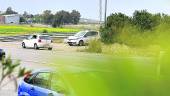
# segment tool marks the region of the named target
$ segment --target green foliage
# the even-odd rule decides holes
[[[8,59],[2,60],[2,71],[3,69],[2,74],[1,83],[2,81],[2,80],[12,73],[13,72],[15,68],[19,66],[19,62],[17,62],[13,64],[12,59],[11,61],[10,57],[6,58]]]
[[[10,25],[12,26],[8,25],[0,25],[0,35],[13,35],[26,34],[39,33],[44,31],[42,30],[46,30],[50,33],[51,32],[79,32],[80,30],[81,29],[67,28],[49,28],[37,27],[23,26],[14,26]]]
[[[101,38],[102,42],[107,43],[105,44],[112,43],[117,43],[129,45],[134,46],[146,46],[154,44],[158,44],[158,43],[157,39],[161,36],[157,36],[165,33],[162,32],[166,32],[169,31],[169,27],[167,27],[165,26],[170,26],[170,16],[163,14],[152,14],[146,11],[147,10],[143,10],[141,11],[135,11],[132,17],[132,18],[120,13],[116,13],[109,16],[107,20],[107,24],[105,27],[101,27],[100,30],[101,34]],[[161,27],[166,27],[165,29],[161,28]]]
[[[24,17],[20,17],[20,21],[18,22],[22,23],[27,21],[26,20]]]
[[[57,22],[56,20],[52,23],[52,27],[55,28],[60,26],[59,22]]]
[[[52,14],[50,10],[45,10],[47,11],[44,11],[42,15],[36,15],[35,18],[37,20],[33,22],[39,21],[38,22],[42,21],[39,19],[43,18],[42,19],[45,25],[46,24],[52,25],[52,27],[57,28],[55,27],[60,27],[61,25],[70,24],[78,24],[79,20],[80,20],[80,16],[81,16],[79,12],[75,10],[74,10],[70,13],[67,11],[62,10],[57,12],[56,14]]]
[[[88,52],[97,53],[101,53],[102,51],[102,45],[100,40],[96,39],[92,40],[91,41],[90,39],[89,44],[86,50]]]
[[[14,11],[11,7],[8,7],[5,12],[4,15],[14,14],[18,14],[18,13]]]
[[[113,37],[115,33],[115,32],[110,29],[112,28],[103,28],[101,27],[100,29],[101,41],[108,44],[111,43],[113,43]]]
[[[50,65],[57,70],[57,74],[59,72],[61,77],[56,77],[56,82],[62,82],[66,89],[69,93],[69,94],[65,96],[167,96],[167,94],[170,94],[169,89],[170,78],[169,77],[170,73],[169,68],[170,68],[169,63],[169,58],[170,54],[164,55],[163,53],[162,57],[159,53],[157,56],[153,57],[148,56],[144,57],[136,56],[120,56],[99,54],[73,53],[61,53],[57,55],[59,56],[53,57],[54,62]],[[158,69],[159,64],[161,65],[160,74],[159,76]],[[54,58],[58,58],[57,60]]]
[[[45,28],[42,33],[48,33],[48,32]]]
[[[11,82],[7,82],[7,84],[3,85],[2,86],[3,80],[4,82],[7,77],[10,79],[10,80],[15,82],[15,86],[17,89],[17,78],[23,77],[25,74],[25,73],[30,72],[32,71],[27,71],[26,68],[21,68],[17,71],[16,70],[20,65],[20,61],[12,62],[14,61],[10,58],[12,57],[9,57],[5,59],[4,57],[2,60],[0,66],[1,71],[0,80],[0,87],[3,87],[9,83]],[[18,71],[18,75],[15,75],[16,71],[17,73]]]
[[[55,14],[55,20],[61,25],[67,24],[70,23],[71,17],[70,18],[70,13],[66,11],[63,10],[58,12]]]
[[[103,28],[102,26],[100,29],[101,36],[101,40],[105,43],[111,43],[116,42],[115,39],[118,33],[119,34],[121,32],[123,27],[130,22],[130,18],[124,14],[120,13],[116,13],[111,15],[107,18],[107,25]]]
[[[71,20],[72,20],[71,23],[76,24],[78,24],[80,19],[81,15],[78,11],[74,10],[72,10],[71,14],[70,12]]]
[[[42,17],[44,24],[52,24],[53,19],[53,15],[50,10],[45,10],[42,15]]]
[[[120,13],[116,13],[111,15],[107,18],[107,27],[108,27],[119,30],[119,28],[125,27],[123,26],[130,21],[129,17],[124,14]]]
[[[159,14],[154,15],[150,13],[145,10],[141,10],[143,11],[135,11],[133,15],[133,23],[138,26],[140,26],[138,27],[142,30],[151,30],[152,29],[159,24],[159,21],[161,17],[161,15]]]

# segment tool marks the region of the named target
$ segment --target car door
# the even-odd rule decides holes
[[[37,35],[33,35],[29,42],[30,46],[30,47],[34,47],[34,43],[35,44],[38,37]]]
[[[28,37],[27,38],[24,42],[26,47],[31,47],[30,42],[32,38],[32,35]]]
[[[30,91],[32,95],[30,96],[48,96],[49,95],[51,91],[48,89],[50,89],[51,79],[51,73],[47,73],[46,72],[42,73],[38,73],[34,78],[33,81],[33,85],[34,85],[30,90]]]
[[[36,75],[30,74],[29,74],[26,76],[25,77],[19,86],[18,91],[18,96],[36,96],[34,93],[34,89],[33,91],[34,87],[33,82],[33,77]]]
[[[91,37],[90,39],[94,39],[98,38],[98,34],[99,36],[98,32],[92,31],[91,34],[90,38]]]
[[[84,42],[87,43],[88,43],[91,38],[92,32],[87,32],[84,36]]]

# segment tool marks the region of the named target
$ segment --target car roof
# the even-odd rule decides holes
[[[91,30],[85,30],[83,31],[79,31],[82,32],[87,32],[85,33],[92,32],[97,32],[99,31]]]
[[[91,30],[87,30],[85,31],[83,32],[97,32],[99,31]]]
[[[54,71],[51,69],[39,69],[37,70],[32,71],[32,74],[41,73],[50,73]]]

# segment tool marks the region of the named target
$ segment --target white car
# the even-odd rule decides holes
[[[77,45],[82,46],[86,44],[88,44],[89,40],[94,39],[99,37],[99,33],[95,31],[82,31],[80,32],[79,32],[73,36],[68,37],[65,41],[67,43],[71,46],[73,45]]]
[[[23,40],[22,45],[23,48],[32,48],[36,49],[43,48],[48,48],[48,50],[52,50],[52,45],[51,47],[52,39],[47,35],[30,35],[28,38]]]

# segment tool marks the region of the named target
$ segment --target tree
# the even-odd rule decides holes
[[[120,13],[114,13],[116,14],[111,14],[109,17],[108,15],[107,22],[106,26],[100,28],[101,36],[101,38],[102,42],[107,43],[111,43],[116,42],[114,38],[116,38],[117,35],[121,32],[125,25],[125,24],[129,24],[130,22],[130,18],[124,14]]]
[[[24,17],[20,17],[20,23],[26,22],[26,19]]]
[[[123,28],[126,23],[130,22],[130,18],[124,14],[120,13],[116,13],[111,15],[107,18],[107,27],[116,27],[116,29]]]
[[[55,14],[56,20],[60,22],[62,24],[67,24],[71,22],[70,20],[71,18],[70,17],[70,13],[66,11],[62,10],[63,11],[60,11]]]
[[[29,16],[28,12],[24,11],[23,17],[26,18],[28,18],[28,14]]]
[[[71,23],[76,24],[78,24],[81,16],[79,12],[75,10],[72,10],[71,14],[70,12],[71,20],[72,20]]]
[[[17,12],[13,11],[11,7],[8,7],[6,10],[5,15],[14,14],[19,14]]]
[[[154,28],[155,26],[159,24],[159,20],[156,18],[162,18],[158,15],[160,14],[154,15],[150,13],[145,10],[141,10],[143,11],[135,11],[133,15],[133,23],[138,26],[141,30],[150,30]]]
[[[55,14],[55,16],[53,24],[54,25],[58,26],[71,23],[71,20],[70,13],[66,11],[63,10],[58,12]]]
[[[50,10],[45,10],[42,15],[42,18],[44,22],[44,24],[52,24],[53,20],[53,15]]]

